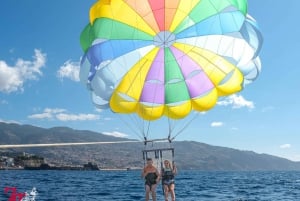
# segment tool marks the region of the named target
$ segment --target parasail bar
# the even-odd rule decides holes
[[[162,151],[172,151],[175,149],[173,148],[159,148],[157,149],[146,149],[142,151],[143,153],[148,152]]]
[[[171,143],[174,138],[172,138],[168,137],[168,138],[154,139],[148,140],[146,137],[144,141],[143,141],[145,145],[149,142],[163,142],[167,141]]]

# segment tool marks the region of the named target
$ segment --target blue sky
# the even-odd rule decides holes
[[[126,117],[121,117],[108,111],[97,110],[91,102],[89,93],[83,84],[79,82],[78,75],[80,58],[83,54],[79,41],[79,36],[84,27],[88,22],[88,11],[94,0],[77,1],[65,0],[46,0],[42,1],[32,0],[19,1],[15,0],[1,0],[0,16],[0,121],[34,125],[47,128],[58,126],[66,126],[77,129],[86,130],[91,130],[111,135],[124,136],[130,138],[138,138],[137,131],[130,126],[136,124]],[[249,12],[258,22],[264,37],[264,44],[261,52],[262,72],[256,81],[234,96],[221,100],[218,105],[208,112],[199,114],[175,140],[193,140],[214,145],[271,154],[300,162],[300,110],[299,95],[300,81],[299,76],[300,70],[297,60],[299,56],[299,30],[296,26],[300,17],[298,10],[300,1],[296,0],[290,0],[286,3],[272,0],[248,0]],[[167,123],[163,120],[156,123],[149,138],[167,137]],[[179,128],[184,127],[186,120]]]

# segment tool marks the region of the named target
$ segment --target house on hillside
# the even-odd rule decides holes
[[[13,167],[14,165],[14,158],[6,157],[7,156],[2,156],[0,159],[0,168],[2,168]]]

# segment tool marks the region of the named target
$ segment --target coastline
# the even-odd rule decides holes
[[[52,166],[44,167],[38,166],[40,167],[0,167],[0,171],[5,171],[14,170],[12,171],[19,170],[27,170],[31,171],[36,170],[61,170],[78,171],[138,171],[142,169],[138,167],[128,168],[87,168],[83,166]]]

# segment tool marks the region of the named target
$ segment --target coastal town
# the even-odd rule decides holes
[[[79,165],[55,165],[46,163],[45,159],[42,157],[24,152],[0,152],[0,170],[53,170],[100,170],[100,169],[97,164],[96,164],[89,162],[87,164]]]

